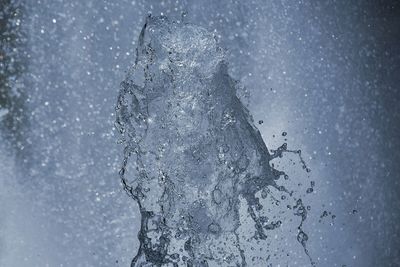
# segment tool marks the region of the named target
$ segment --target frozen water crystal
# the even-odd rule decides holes
[[[246,248],[242,243],[238,230],[241,224],[240,206],[246,205],[248,215],[254,223],[253,229],[247,230],[248,238],[257,241],[266,239],[267,231],[281,226],[281,221],[270,221],[258,212],[264,208],[256,195],[262,191],[268,195],[267,187],[273,187],[282,192],[288,191],[282,186],[277,186],[276,180],[285,174],[271,167],[269,161],[287,151],[285,146],[270,154],[248,111],[235,94],[240,85],[228,75],[224,51],[219,47],[212,33],[200,27],[178,21],[171,21],[164,17],[153,17],[149,16],[140,34],[136,62],[121,85],[116,111],[116,126],[122,135],[121,141],[124,145],[124,158],[120,176],[126,192],[138,202],[142,218],[139,235],[140,248],[131,266],[247,266]],[[295,215],[302,217],[297,239],[305,248],[308,237],[301,228],[307,212],[299,199],[295,208]]]

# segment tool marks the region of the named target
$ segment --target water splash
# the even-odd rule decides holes
[[[308,238],[302,227],[307,215],[301,199],[297,199],[283,186],[276,184],[281,177],[288,178],[284,172],[273,168],[270,161],[287,153],[297,153],[304,169],[309,170],[301,156],[301,151],[289,151],[286,144],[269,152],[249,113],[236,95],[241,85],[229,76],[225,53],[218,45],[212,33],[200,27],[178,21],[170,21],[165,17],[153,17],[149,16],[140,34],[137,50],[136,62],[121,85],[116,108],[116,127],[122,136],[119,142],[124,144],[124,156],[120,176],[125,191],[138,203],[141,214],[141,227],[139,234],[140,248],[132,262],[132,266],[248,266],[248,247],[243,243],[243,237],[248,241],[257,243],[267,239],[268,232],[280,227],[283,221],[272,221],[262,214],[263,206],[258,198],[274,197],[269,188],[274,188],[297,203],[293,206],[294,215],[301,217],[297,239],[309,256],[306,246]],[[239,230],[245,216],[250,216],[254,225],[253,229]],[[248,215],[241,214],[243,205]],[[268,261],[270,255],[265,255],[264,263]]]

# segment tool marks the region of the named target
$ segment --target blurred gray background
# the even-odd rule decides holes
[[[400,5],[398,1],[347,0],[327,1],[243,1],[223,0],[186,1],[178,0],[156,1],[0,0],[0,21],[1,38],[0,63],[0,266],[128,266],[138,247],[137,235],[140,217],[135,203],[124,194],[118,179],[122,148],[116,144],[117,134],[113,126],[115,104],[120,82],[134,61],[137,38],[148,13],[180,19],[185,11],[185,21],[197,24],[215,32],[222,46],[227,49],[231,75],[247,88],[243,98],[256,122],[263,120],[259,128],[268,147],[274,149],[286,141],[290,149],[301,149],[307,163],[312,170],[309,178],[300,171],[291,176],[292,184],[307,184],[312,180],[316,182],[315,191],[304,196],[311,209],[305,228],[309,236],[308,248],[318,266],[400,266],[400,187],[399,183],[400,159],[400,87]],[[302,253],[274,257],[283,266],[307,266]],[[291,244],[276,244],[277,255],[283,245],[302,251],[294,237]],[[337,216],[319,218],[325,210]]]

